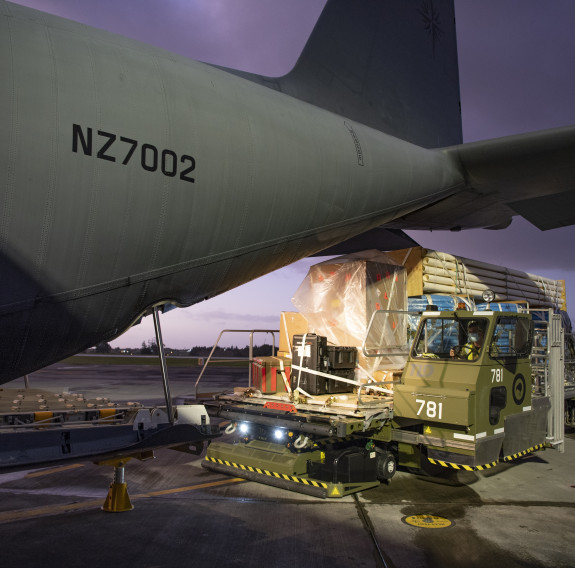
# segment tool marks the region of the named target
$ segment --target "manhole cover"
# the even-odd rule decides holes
[[[454,523],[448,519],[443,517],[432,515],[423,514],[421,515],[414,515],[403,517],[402,521],[409,525],[417,527],[426,528],[446,528],[452,526]]]

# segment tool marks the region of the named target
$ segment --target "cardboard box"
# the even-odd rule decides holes
[[[280,327],[279,352],[291,354],[292,352],[292,339],[294,335],[302,335],[309,332],[308,323],[304,316],[298,312],[281,312],[280,319]]]
[[[408,297],[419,296],[423,294],[423,258],[426,253],[426,249],[418,246],[410,248],[385,253],[395,262],[405,268],[407,277],[407,283],[406,288]]]

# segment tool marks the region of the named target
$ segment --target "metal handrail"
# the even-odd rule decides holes
[[[201,372],[195,384],[195,398],[198,399],[198,385],[212,357],[215,350],[218,346],[220,340],[224,333],[250,333],[250,338],[248,360],[249,365],[248,386],[251,387],[252,369],[251,364],[253,360],[253,337],[254,333],[272,333],[272,357],[275,353],[275,334],[280,332],[277,330],[272,330],[256,329],[252,330],[234,329],[226,329],[221,331],[208,357],[205,362]]]

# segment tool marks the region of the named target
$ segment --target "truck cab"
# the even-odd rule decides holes
[[[542,399],[533,400],[531,386],[531,364],[532,328],[530,315],[524,313],[458,310],[449,312],[429,311],[423,314],[399,384],[394,389],[394,418],[399,430],[419,431],[429,459],[442,464],[473,468],[490,466],[519,452],[540,447],[545,443],[545,427],[550,401]]]

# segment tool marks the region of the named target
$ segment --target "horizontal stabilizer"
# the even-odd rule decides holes
[[[569,226],[575,224],[575,191],[569,191],[553,195],[524,200],[508,204],[512,209],[541,230],[545,230]]]
[[[453,146],[442,150],[461,171],[466,180],[466,188],[453,195],[394,221],[386,226],[399,229],[454,230],[474,228],[486,228],[499,229],[508,226],[513,216],[518,214],[542,230],[551,229],[575,224],[575,126],[566,127]]]
[[[575,126],[572,126],[462,145],[445,151],[454,156],[461,163],[469,182],[474,191],[482,195],[488,195],[543,230],[575,224]]]

